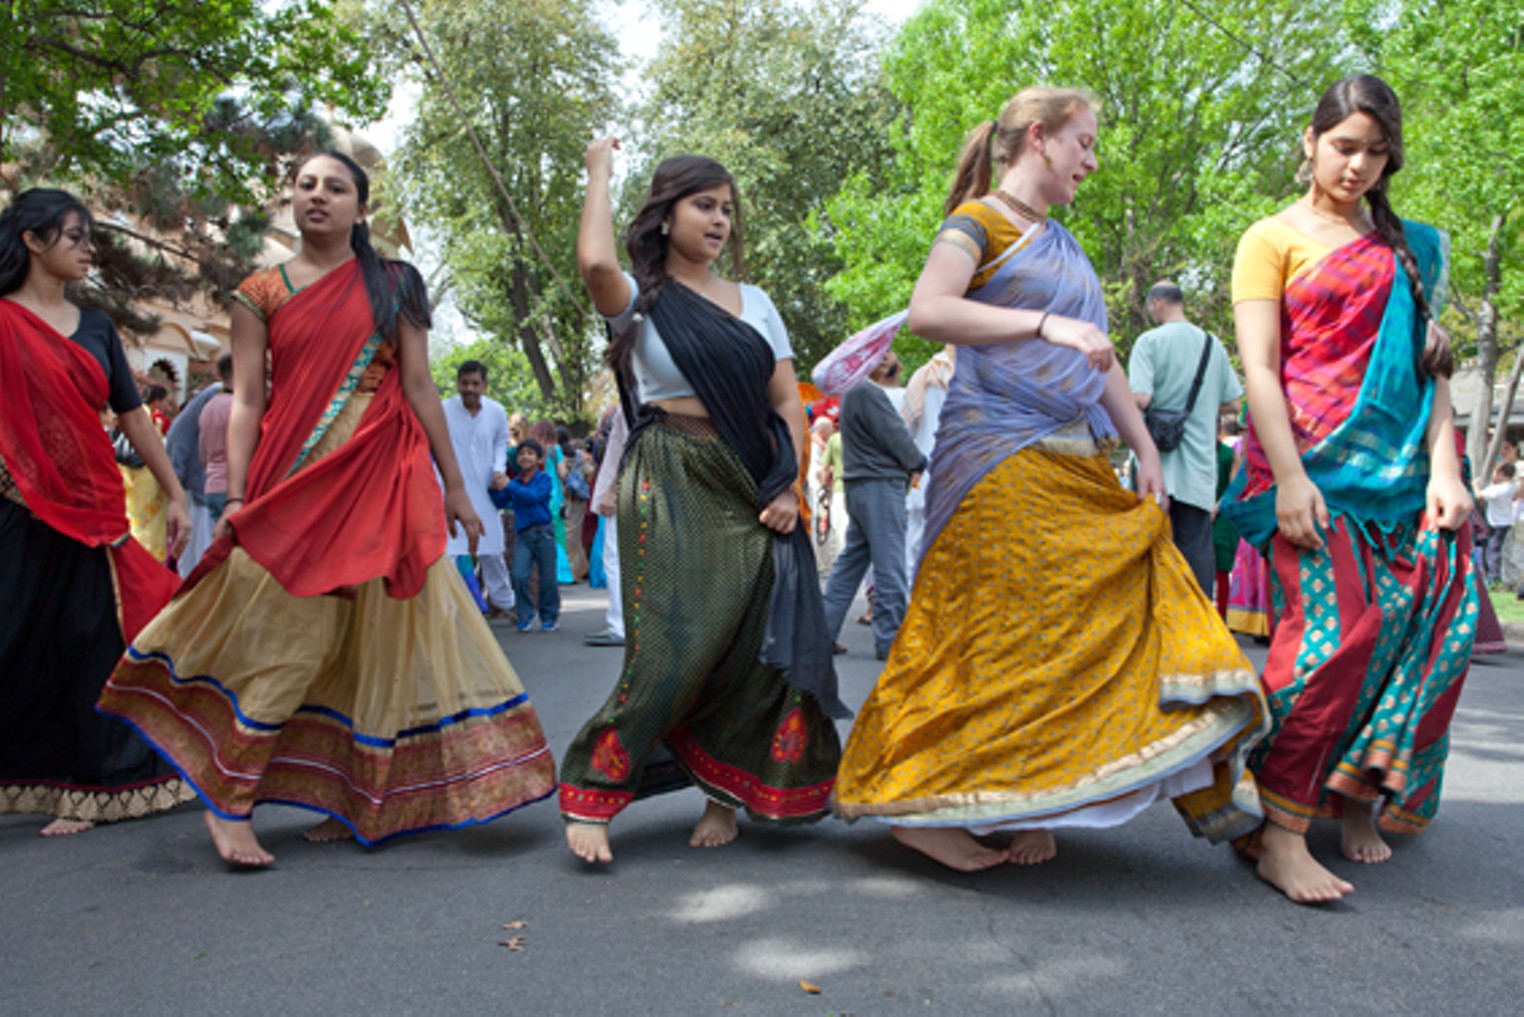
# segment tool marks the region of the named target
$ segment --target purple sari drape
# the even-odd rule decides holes
[[[939,420],[931,462],[923,556],[973,487],[995,466],[1026,447],[1082,417],[1097,440],[1116,436],[1116,429],[1100,402],[1108,376],[1091,368],[1085,355],[1035,338],[959,348],[955,370]],[[1052,315],[1087,320],[1106,331],[1107,311],[1098,277],[1076,239],[1063,226],[1050,221],[1042,233],[1027,245],[1007,254],[993,277],[966,297],[991,305],[1049,311]]]

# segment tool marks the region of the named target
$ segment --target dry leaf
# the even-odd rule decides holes
[[[528,922],[524,920],[515,920],[504,924],[502,927],[505,930],[516,930],[526,928],[528,924]]]
[[[820,987],[806,980],[801,979],[798,984],[801,990],[808,994],[816,995],[822,992]]]
[[[506,940],[500,941],[499,945],[504,947],[513,952],[522,952],[524,948],[525,936],[513,936]]]

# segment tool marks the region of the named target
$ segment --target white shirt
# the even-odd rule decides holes
[[[678,369],[653,321],[648,316],[643,321],[632,352],[631,365],[641,402],[695,396],[695,390]],[[781,317],[767,294],[756,286],[740,283],[742,308],[739,319],[756,329],[772,348],[775,360],[793,359],[793,353]],[[623,312],[606,320],[615,334],[622,332],[633,319],[637,295],[635,277],[626,271],[625,276],[630,286],[630,300]]]
[[[445,417],[453,446],[471,504],[484,524],[484,532],[477,546],[477,555],[502,554],[505,549],[503,528],[497,508],[492,504],[488,492],[493,473],[505,471],[509,435],[506,415],[502,406],[490,398],[482,397],[480,410],[473,416],[465,407],[460,397],[456,396],[444,401]],[[470,554],[469,540],[462,527],[457,529],[456,535],[448,539],[446,553],[452,556]]]
[[[1478,492],[1479,496],[1486,504],[1486,521],[1490,527],[1507,527],[1512,525],[1514,513],[1513,497],[1517,486],[1514,481],[1505,481],[1500,483],[1492,484]]]

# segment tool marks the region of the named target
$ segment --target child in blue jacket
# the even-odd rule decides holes
[[[518,631],[531,631],[535,616],[535,607],[530,597],[529,580],[535,565],[539,567],[539,615],[542,631],[553,632],[558,628],[560,600],[556,577],[556,542],[550,503],[553,489],[551,479],[543,471],[544,449],[533,439],[520,442],[515,453],[520,475],[511,479],[502,473],[494,477],[490,497],[499,509],[513,508],[516,535],[510,572],[515,598]]]

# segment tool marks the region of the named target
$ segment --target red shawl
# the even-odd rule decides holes
[[[307,442],[333,403],[348,396],[340,391],[374,331],[373,316],[358,265],[353,261],[333,270],[286,301],[270,316],[268,338],[273,372],[270,399],[250,469],[246,505],[229,518],[235,541],[294,596],[316,596],[381,577],[390,596],[406,600],[421,590],[427,568],[444,553],[446,539],[442,497],[425,434],[402,390],[400,369],[388,371],[353,434],[343,445],[294,473]],[[231,541],[214,543],[190,583],[229,553]]]
[[[119,622],[128,643],[172,597],[180,580],[131,537],[122,478],[99,414],[108,400],[108,379],[94,356],[16,302],[0,298],[0,453],[27,507],[40,521],[65,536],[91,547],[107,547],[114,573]]]

